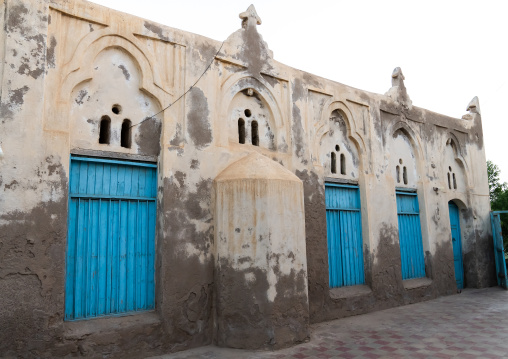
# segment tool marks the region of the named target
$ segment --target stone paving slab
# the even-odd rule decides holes
[[[307,343],[301,344],[291,348],[269,352],[237,350],[208,346],[153,358],[168,359],[190,359],[194,358],[215,359],[251,359],[266,358],[270,359],[341,358],[349,359],[356,358],[374,359],[381,358],[508,358],[508,292],[498,287],[483,289],[468,289],[457,295],[448,296],[425,302],[317,324],[311,326],[311,340]]]

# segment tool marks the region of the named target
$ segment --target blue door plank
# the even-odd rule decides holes
[[[79,163],[78,166],[79,166],[78,193],[85,193],[87,192],[88,184],[88,163]]]
[[[98,282],[97,295],[97,315],[104,315],[106,312],[106,307],[107,297],[106,293],[107,283],[107,268],[108,224],[109,224],[108,215],[109,201],[103,201],[99,200],[99,224],[98,247],[98,269],[97,278]]]
[[[118,166],[117,165],[113,165],[109,167],[111,168],[110,180],[110,195],[115,196],[115,195],[119,195],[119,191],[118,187],[119,181],[118,175],[119,176]]]
[[[136,228],[136,221],[137,203],[130,201],[127,204],[128,209],[127,232],[127,271],[126,276],[127,278],[126,283],[127,287],[126,306],[126,311],[133,311],[135,308],[135,288],[136,284],[135,277],[135,250]]]
[[[148,259],[147,271],[148,269],[147,278],[147,304],[146,309],[153,309],[155,306],[155,263],[154,259],[155,253],[155,241],[156,211],[156,202],[148,202],[149,213],[148,216]],[[154,174],[153,179],[154,180],[153,185],[156,186],[156,177]]]
[[[144,272],[145,262],[143,246],[145,238],[144,233],[146,233],[146,223],[142,223],[145,216],[144,213],[146,213],[146,209],[143,202],[138,201],[137,231],[136,252],[136,280],[137,284],[136,293],[136,307],[140,309],[144,308],[143,289],[146,285],[146,275]],[[140,178],[145,176],[143,174]]]
[[[76,228],[78,225],[77,217],[78,203],[79,199],[70,199],[69,209],[68,228],[69,238],[76,238]],[[66,282],[65,312],[65,320],[72,319],[72,315],[74,306],[74,281],[68,279]],[[74,278],[76,271],[76,241],[68,241],[67,254],[67,270],[66,275],[70,278]]]
[[[110,195],[111,187],[111,166],[108,166],[104,165],[103,175],[102,180],[102,194],[105,195]]]
[[[127,288],[127,236],[128,232],[127,227],[128,210],[127,206],[128,202],[124,201],[120,201],[120,213],[119,217],[120,229],[119,254],[119,272],[118,285],[119,289],[118,298],[118,312],[126,312]]]
[[[73,163],[72,162],[70,169],[70,193],[78,193],[79,191],[80,170],[79,166]]]
[[[88,310],[87,316],[92,317],[96,316],[97,287],[98,253],[98,226],[99,228],[98,200],[90,200],[90,205],[89,218],[90,222],[89,239],[89,249],[88,256],[89,262],[88,275],[89,279],[88,286],[88,294],[87,298]]]
[[[110,278],[111,282],[112,289],[111,300],[111,313],[117,313],[120,311],[118,306],[119,300],[119,282],[120,274],[119,270],[120,266],[120,250],[119,252],[120,244],[120,201],[119,200],[115,201],[112,201],[113,209],[112,225],[113,229],[112,236],[112,259],[111,265],[112,277]]]
[[[95,183],[94,194],[103,194],[104,192],[103,184],[104,172],[104,165],[99,163],[96,167],[95,174]]]
[[[146,173],[148,170],[144,168],[140,168],[139,170],[138,168],[139,173],[138,180],[139,185],[138,188],[138,197],[142,197],[147,196],[146,189]]]

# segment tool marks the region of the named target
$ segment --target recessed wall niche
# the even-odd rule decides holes
[[[357,180],[358,179],[359,169],[359,158],[357,149],[354,143],[348,136],[348,127],[346,115],[342,111],[336,110],[331,113],[328,125],[329,130],[323,135],[319,143],[320,155],[320,162],[324,169],[325,175],[334,177]]]
[[[71,94],[71,147],[75,148],[128,153],[155,156],[160,152],[160,139],[161,123],[159,118],[151,118],[143,122],[147,118],[158,112],[160,108],[156,99],[145,91],[139,90],[142,86],[142,77],[141,68],[134,57],[122,48],[118,47],[111,47],[103,50],[96,56],[90,71],[92,78],[76,86]]]
[[[447,142],[445,147],[444,156],[444,170],[443,168],[445,187],[449,190],[456,191],[463,191],[466,189],[465,172],[463,165],[460,159],[458,149],[455,141],[450,138]]]
[[[255,90],[250,88],[239,92],[235,95],[230,105],[229,116],[229,142],[239,144],[256,146],[273,151],[277,149],[276,140],[276,128],[271,110],[264,98]]]
[[[398,155],[390,157],[390,165],[393,177],[395,180],[395,185],[398,187],[403,187],[416,188],[418,179],[416,159],[413,147],[410,139],[407,133],[403,129],[398,129],[392,136],[390,148],[390,153]]]

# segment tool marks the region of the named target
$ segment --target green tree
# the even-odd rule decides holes
[[[499,178],[500,174],[500,170],[498,166],[494,164],[490,161],[487,161],[487,167],[489,187],[489,191],[491,206],[492,211],[508,210],[508,185],[505,183],[501,183]],[[501,214],[501,229],[503,234],[503,238],[505,253],[508,253],[508,214]]]
[[[497,200],[499,196],[506,192],[507,187],[507,183],[501,183],[499,178],[500,174],[500,170],[498,166],[493,163],[489,160],[487,160],[487,168],[489,188],[490,192],[489,193],[490,197],[491,205]]]

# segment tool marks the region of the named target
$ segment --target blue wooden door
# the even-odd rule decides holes
[[[399,233],[399,239],[401,258],[402,280],[425,277],[425,265],[424,261],[422,239],[419,212],[418,198],[416,193],[406,192],[401,192],[397,191],[396,194],[398,219]]]
[[[363,253],[360,198],[358,186],[330,184],[326,184],[325,191],[328,247],[329,281],[331,288],[354,285],[364,284],[364,272]]]
[[[459,210],[456,204],[450,201],[448,205],[449,205],[449,211],[452,240],[454,261],[455,275],[458,290],[464,288],[463,261],[462,254],[461,236]]]
[[[71,320],[154,309],[154,258],[157,180],[156,165],[151,164],[71,156],[66,278],[65,319]]]
[[[504,289],[508,289],[507,282],[507,270],[505,260],[505,254],[503,242],[503,238],[501,224],[500,213],[508,213],[508,211],[494,211],[490,213],[491,217],[491,223],[493,235],[494,247],[495,260],[497,279],[498,285],[504,288]]]

